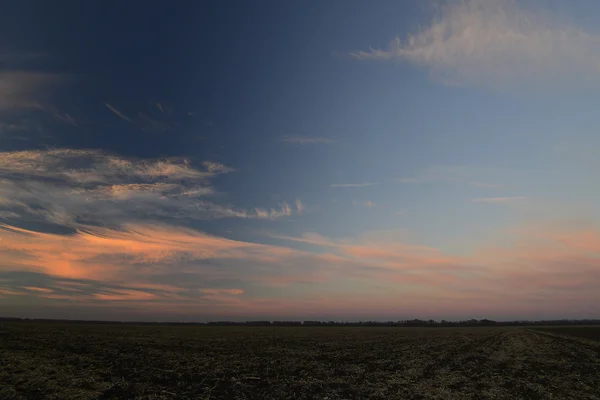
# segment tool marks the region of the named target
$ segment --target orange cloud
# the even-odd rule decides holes
[[[178,229],[161,226],[137,225],[126,226],[126,231],[119,231],[102,228],[93,228],[82,230],[71,236],[37,232],[15,227],[0,225],[0,248],[25,253],[27,257],[16,256],[11,259],[4,257],[3,265],[13,265],[22,270],[33,270],[51,275],[73,279],[116,280],[132,264],[166,262],[177,258],[178,253],[185,253],[200,259],[227,257],[239,258],[244,256],[235,250],[260,248],[260,245],[219,238],[184,229]],[[101,258],[110,258],[116,255],[127,256],[127,262],[122,265]]]
[[[81,302],[86,300],[80,296],[67,295],[61,294],[45,294],[47,295],[40,296],[38,297],[42,297],[46,299],[58,300],[75,301]]]
[[[171,285],[162,284],[146,283],[129,283],[126,285],[130,288],[139,289],[147,289],[170,293],[176,293],[181,291],[181,288]]]
[[[295,242],[320,245],[322,252],[301,251],[292,248],[239,241],[212,236],[192,230],[160,225],[126,225],[124,230],[101,228],[82,229],[71,235],[44,233],[3,225],[0,230],[0,271],[32,271],[51,277],[56,284],[14,285],[4,278],[0,296],[26,295],[53,300],[76,300],[91,305],[125,302],[132,309],[146,307],[150,300],[154,310],[175,310],[179,312],[218,312],[223,315],[246,314],[298,315],[302,313],[343,314],[351,309],[365,314],[410,312],[435,313],[469,310],[473,312],[533,311],[551,307],[568,312],[600,300],[600,232],[592,227],[554,228],[527,228],[514,235],[512,245],[481,248],[470,256],[454,257],[432,247],[407,243],[407,237],[367,236],[358,240],[334,240],[311,233],[298,238],[278,237]],[[262,297],[244,286],[268,287],[272,297]],[[306,283],[289,298],[280,289]],[[224,287],[215,281],[225,278],[229,283]],[[179,273],[185,274],[178,280],[173,278]],[[14,290],[17,286],[29,292]]]
[[[272,235],[271,237],[278,239],[295,242],[327,247],[333,247],[337,246],[337,243],[323,236],[316,233],[304,233],[301,237],[297,237],[281,235]]]
[[[17,291],[9,289],[1,288],[0,289],[0,295],[10,296],[17,295],[21,295],[24,293]]]
[[[137,290],[118,290],[114,289],[110,293],[100,294],[94,294],[95,298],[100,300],[109,301],[137,300],[151,300],[156,298],[157,296],[151,293],[146,292]]]
[[[23,288],[29,291],[39,292],[48,293],[52,293],[53,291],[52,289],[39,287],[25,286]]]
[[[200,276],[211,279],[225,278],[232,279],[241,279],[247,283],[272,286],[274,281],[273,274],[282,276],[277,283],[290,285],[298,281],[306,281],[305,275],[289,270],[299,257],[311,257],[311,255],[293,249],[232,240],[208,235],[192,230],[159,225],[127,225],[124,231],[105,228],[81,229],[71,236],[38,232],[3,224],[0,228],[0,271],[28,271],[40,273],[53,277],[56,281],[53,288],[81,296],[95,291],[94,285],[108,285],[127,292],[98,293],[93,297],[98,300],[129,300],[153,298],[182,299],[187,289],[201,284]],[[251,262],[257,267],[238,276],[228,270],[211,265],[182,268],[179,263],[191,262],[202,263],[208,260],[225,260],[241,267],[245,263]],[[169,284],[155,282],[175,272],[173,267],[184,273],[198,276],[197,282],[185,280]],[[200,286],[200,292],[210,296],[237,295],[244,293],[244,289],[204,289]],[[290,265],[282,268],[282,264]]]
[[[200,289],[201,292],[206,294],[213,295],[219,295],[223,294],[230,295],[240,295],[244,293],[246,291],[239,289]]]
[[[389,243],[386,245],[344,245],[340,247],[342,251],[351,256],[359,258],[377,260],[389,262],[394,266],[400,267],[405,266],[412,267],[416,265],[426,265],[435,266],[449,264],[456,262],[456,258],[443,256],[437,249],[427,248],[420,246],[412,246],[403,244]]]

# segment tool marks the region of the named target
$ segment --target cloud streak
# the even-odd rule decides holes
[[[41,103],[47,102],[50,95],[54,89],[66,81],[66,77],[56,74],[40,72],[33,72],[18,70],[6,70],[0,72],[0,110],[4,111],[27,108],[39,108]]]
[[[164,225],[128,225],[118,229],[89,227],[68,235],[40,232],[3,224],[0,230],[0,296],[29,296],[59,303],[76,301],[87,306],[107,306],[114,303],[125,303],[138,310],[153,304],[153,308],[178,315],[195,312],[202,316],[211,310],[218,310],[223,316],[238,312],[244,315],[264,315],[282,311],[289,316],[310,312],[317,304],[322,312],[347,313],[347,302],[360,300],[362,312],[374,315],[394,304],[401,304],[405,313],[437,313],[441,301],[449,312],[469,308],[469,304],[486,304],[480,310],[488,315],[509,310],[516,313],[557,306],[564,310],[576,311],[579,306],[598,302],[600,235],[594,228],[575,227],[571,230],[542,227],[523,229],[513,235],[513,243],[503,247],[487,246],[468,256],[452,256],[432,247],[412,243],[388,232],[354,239],[333,240],[311,232],[299,237],[277,237],[292,243],[317,245],[321,251],[306,251],[286,247],[238,241],[210,235],[194,230]],[[265,291],[308,285],[310,289],[301,297],[283,300],[279,294],[269,298],[259,295]]]
[[[138,112],[135,117],[131,117],[125,114],[109,103],[105,103],[105,106],[118,117],[128,122],[137,128],[144,132],[153,133],[165,133],[173,130],[178,124],[173,118],[166,118],[168,117],[172,117],[172,111],[164,106],[160,103],[156,103],[156,107],[159,112],[159,116],[153,116],[146,113]]]
[[[39,232],[5,224],[0,224],[0,246],[3,250],[3,268],[23,271],[40,272],[48,275],[71,279],[108,281],[131,280],[136,275],[153,274],[152,265],[172,265],[197,260],[223,259],[240,260],[266,260],[273,256],[293,253],[291,250],[215,237],[193,230],[163,225],[126,225],[120,229],[97,227],[80,228],[72,235]]]
[[[105,103],[105,105],[109,110],[122,119],[132,124],[134,123],[131,119],[122,113],[117,109],[115,107],[108,103]]]
[[[313,137],[293,136],[289,136],[281,139],[281,141],[292,144],[300,145],[313,144],[321,144],[334,143],[334,141],[330,139],[322,137]]]
[[[526,197],[519,196],[517,197],[495,197],[479,198],[473,199],[473,202],[478,203],[512,203],[521,201],[526,199]]]
[[[128,159],[94,150],[54,149],[56,150],[4,152],[0,154],[0,216],[61,225],[74,228],[87,225],[120,224],[127,221],[156,220],[200,220],[220,218],[273,219],[288,217],[303,210],[302,202],[298,202],[295,209],[284,202],[277,208],[248,210],[236,208],[227,204],[219,204],[209,198],[214,192],[211,181],[215,176],[232,172],[232,168],[213,161],[206,161],[197,169],[186,159],[177,158],[150,160]]]
[[[414,184],[440,182],[465,185],[484,188],[500,188],[502,184],[487,182],[490,181],[502,181],[509,180],[512,175],[519,171],[511,168],[491,167],[482,167],[466,165],[435,165],[424,169],[413,176],[404,177],[396,179],[396,182],[401,183]]]
[[[331,187],[334,188],[356,188],[372,186],[376,185],[376,183],[370,182],[364,182],[360,183],[344,183],[332,184]]]
[[[387,49],[371,49],[350,53],[351,57],[362,60],[404,60],[420,67],[429,69],[435,78],[447,84],[469,84],[500,88],[511,86],[542,84],[547,85],[600,84],[600,35],[587,31],[568,21],[539,8],[527,8],[516,0],[497,1],[493,0],[460,0],[440,6],[438,15],[420,31],[408,34],[405,38],[397,37],[390,43]]]

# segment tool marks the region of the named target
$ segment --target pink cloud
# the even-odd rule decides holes
[[[233,295],[235,296],[240,295],[244,293],[244,290],[240,289],[200,289],[201,292],[206,294],[213,295]]]
[[[21,295],[24,293],[22,292],[4,288],[0,288],[0,295],[11,296],[17,295]]]
[[[289,241],[314,245],[321,246],[333,247],[337,246],[337,243],[319,234],[310,232],[312,233],[304,233],[301,237],[297,237],[281,235],[272,235],[271,237],[278,239]]]
[[[45,294],[47,295],[39,296],[48,299],[56,300],[75,301],[81,302],[83,299],[79,296],[68,295],[62,294]]]
[[[23,288],[29,291],[39,292],[48,293],[52,293],[53,291],[52,289],[39,287],[25,286]]]
[[[266,286],[285,288],[296,284],[307,283],[325,283],[329,281],[332,275],[326,271],[321,271],[317,273],[298,274],[300,273],[289,275],[274,275],[261,278],[260,284]]]
[[[94,298],[105,301],[112,301],[135,300],[151,300],[157,297],[155,294],[137,290],[111,290],[111,293],[99,294],[94,294]]]
[[[122,303],[133,309],[145,307],[150,300],[155,310],[175,310],[179,312],[218,312],[224,315],[244,314],[253,315],[296,315],[336,313],[342,315],[351,309],[366,314],[412,312],[416,314],[472,310],[479,313],[524,312],[554,308],[568,312],[600,300],[600,231],[590,226],[576,226],[569,228],[530,227],[514,233],[512,244],[482,247],[469,256],[457,257],[432,247],[411,243],[406,235],[390,233],[366,236],[356,240],[335,240],[316,234],[279,238],[298,243],[319,245],[321,251],[303,251],[287,247],[246,242],[217,237],[191,230],[159,225],[129,225],[122,231],[100,228],[81,230],[69,236],[37,232],[10,226],[0,228],[0,271],[33,271],[53,277],[57,285],[25,286],[29,294],[11,287],[0,289],[1,296],[27,295],[53,300],[76,300],[91,305]],[[172,283],[160,279],[178,271],[200,277]],[[248,290],[244,285],[271,288],[270,293],[282,292],[269,298]],[[212,286],[209,280],[219,278],[237,282],[223,288]],[[284,288],[299,287],[293,298],[286,298]],[[179,266],[193,261],[199,262],[190,266]]]
[[[253,251],[259,256],[264,256],[290,253],[290,249],[282,249],[206,235],[195,231],[161,226],[141,225],[127,225],[125,231],[119,231],[102,228],[97,228],[78,231],[76,235],[68,236],[37,232],[19,228],[3,226],[0,232],[0,248],[25,253],[28,257],[17,256],[2,260],[4,265],[11,265],[21,270],[28,270],[71,279],[114,280],[128,271],[134,263],[169,263],[177,260],[182,253],[200,259],[227,258],[245,258],[252,255]],[[127,262],[123,265],[107,260],[114,255],[127,256]]]
[[[133,283],[128,283],[127,286],[128,288],[139,289],[147,289],[170,293],[176,293],[181,291],[182,289],[178,287],[173,285],[162,284],[148,283],[137,282]]]

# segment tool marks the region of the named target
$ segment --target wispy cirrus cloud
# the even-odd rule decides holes
[[[59,111],[53,104],[54,100],[61,89],[74,81],[75,77],[71,75],[47,71],[40,67],[40,61],[44,62],[46,55],[39,53],[11,51],[4,49],[0,53],[0,120],[0,136],[5,139],[4,144],[11,143],[12,147],[21,147],[29,142],[36,143],[44,128],[55,120],[77,127],[77,122],[71,114]]]
[[[249,306],[253,312],[261,311],[251,306],[261,299],[247,297],[245,287],[282,288],[301,283],[322,282],[330,272],[329,268],[317,269],[320,256],[284,247],[232,240],[203,233],[196,230],[166,225],[127,225],[118,229],[99,227],[80,228],[73,234],[46,233],[4,224],[0,226],[0,251],[2,261],[0,265],[0,295],[7,296],[17,295],[57,301],[71,301],[90,306],[121,302],[140,308],[147,307],[148,302],[159,308],[168,304],[182,306],[174,314],[181,313],[187,306],[196,305],[196,312],[204,312],[216,308],[227,311],[229,306],[239,310]]]
[[[377,207],[377,204],[371,200],[361,201],[359,201],[355,199],[353,199],[352,203],[356,206],[362,206],[370,208],[374,208]]]
[[[497,1],[493,0],[460,0],[442,5],[431,22],[418,32],[410,33],[404,38],[396,37],[386,49],[374,49],[349,53],[352,58],[364,60],[404,60],[430,70],[434,77],[448,84],[469,84],[500,88],[539,84],[554,86],[600,84],[600,34],[586,30],[568,20],[539,7],[532,7],[516,0]]]
[[[157,298],[155,294],[142,291],[135,290],[119,289],[114,289],[104,293],[99,293],[93,294],[93,297],[99,300],[104,301],[115,301],[138,300],[149,300]]]
[[[299,237],[290,236],[282,235],[267,235],[270,237],[283,240],[301,243],[314,245],[318,246],[333,247],[337,246],[336,242],[335,242],[328,238],[317,233],[309,232],[310,233],[305,233]]]
[[[545,307],[561,306],[561,310],[576,311],[577,307],[595,304],[598,300],[597,286],[600,282],[600,272],[597,267],[600,242],[598,230],[591,228],[554,229],[533,227],[513,234],[513,243],[503,247],[494,246],[482,247],[471,255],[458,257],[432,247],[416,244],[404,235],[395,235],[389,232],[352,239],[331,239],[318,234],[308,233],[299,237],[277,237],[294,243],[313,244],[323,249],[317,252],[299,250],[287,247],[239,241],[213,236],[194,230],[164,225],[129,225],[119,229],[105,228],[81,229],[70,235],[40,232],[4,225],[0,232],[1,267],[0,296],[28,296],[55,302],[73,301],[90,306],[122,302],[139,311],[151,303],[157,310],[163,307],[174,315],[193,312],[203,315],[215,308],[226,315],[236,310],[244,315],[269,314],[282,300],[278,297],[269,300],[257,295],[255,288],[274,290],[310,283],[311,291],[305,295],[317,300],[321,311],[343,312],[349,299],[360,300],[365,313],[374,313],[393,304],[402,304],[406,313],[437,312],[440,301],[451,311],[473,303],[485,305],[479,310],[487,315],[504,312],[509,308],[514,312],[528,312]],[[287,316],[308,312],[307,297],[285,301]],[[340,292],[332,291],[332,282],[346,287]],[[508,287],[512,296],[505,296]],[[402,302],[408,295],[410,302]]]
[[[214,191],[210,181],[218,175],[233,172],[232,168],[210,161],[203,162],[200,167],[193,167],[188,160],[180,158],[150,160],[128,159],[94,150],[55,149],[51,150],[20,151],[0,153],[0,215],[31,221],[44,222],[72,227],[88,224],[119,224],[129,221],[158,220],[196,220],[220,218],[273,219],[289,216],[301,212],[302,206],[293,208],[283,201],[277,208],[248,210],[218,203],[209,198]]]
[[[281,138],[282,142],[299,145],[314,144],[321,144],[334,143],[334,140],[323,137],[318,137],[296,136],[288,136]]]
[[[475,187],[486,188],[494,189],[496,188],[500,188],[501,186],[497,184],[486,183],[480,182],[468,182],[468,184]]]
[[[256,214],[261,218],[269,219],[292,215],[292,208],[286,203],[282,203],[279,209],[271,209],[269,210],[257,208],[255,210]]]
[[[292,265],[306,257],[288,249],[230,240],[205,234],[182,226],[196,220],[221,218],[274,219],[300,214],[305,207],[298,198],[292,207],[283,201],[276,208],[247,210],[220,203],[213,193],[212,179],[220,175],[234,172],[233,168],[214,161],[205,161],[197,165],[184,158],[148,159],[127,158],[97,150],[81,149],[49,149],[0,153],[0,276],[17,277],[0,282],[1,296],[27,296],[54,302],[74,302],[90,306],[119,302],[142,307],[144,303],[161,304],[192,304],[227,308],[246,291],[223,281],[279,287],[282,281],[292,285],[295,278],[310,282],[312,277],[293,272],[294,279],[282,275],[282,262]],[[243,271],[249,263],[255,263],[254,269]],[[24,280],[17,279],[24,274],[29,274]]]
[[[302,214],[305,210],[306,208],[305,206],[300,199],[297,199],[295,203],[296,209],[298,213],[298,214]]]
[[[373,186],[377,184],[373,182],[362,182],[360,183],[343,183],[331,184],[332,189],[333,188],[355,188]]]
[[[500,204],[513,203],[525,200],[528,198],[521,196],[516,196],[514,197],[495,197],[477,198],[473,199],[473,202],[478,203],[495,203]]]
[[[115,107],[112,105],[108,103],[105,103],[105,105],[109,110],[122,119],[132,124],[134,124],[133,123],[132,119],[131,119],[121,112]]]
[[[101,227],[84,227],[77,229],[75,233],[70,235],[41,232],[4,224],[0,226],[1,246],[4,256],[2,269],[43,273],[52,276],[71,279],[110,282],[148,283],[137,279],[167,272],[175,268],[188,269],[187,262],[222,259],[248,262],[252,260],[266,262],[273,257],[292,256],[300,254],[290,249],[237,241],[205,234],[195,230],[166,225],[134,225],[128,224],[118,229]],[[169,267],[155,269],[162,264]],[[208,273],[214,268],[208,266]]]
[[[395,182],[411,184],[440,182],[465,185],[490,189],[503,187],[501,184],[495,182],[503,182],[509,179],[509,177],[517,172],[514,168],[500,167],[486,167],[467,165],[435,165],[426,168],[413,175],[397,178]]]
[[[18,134],[28,131],[30,129],[27,125],[20,122],[0,122],[0,136],[17,133]]]
[[[147,302],[154,304],[179,304],[183,309],[192,304],[220,307],[232,307],[250,312],[264,312],[269,309],[256,295],[250,297],[246,288],[258,287],[274,289],[306,284],[321,285],[321,291],[333,280],[360,279],[381,280],[428,285],[443,279],[423,272],[436,270],[443,275],[452,268],[442,261],[443,256],[433,249],[396,243],[392,240],[386,245],[379,240],[372,242],[335,241],[315,235],[307,235],[301,240],[318,241],[326,240],[331,250],[327,253],[314,253],[285,247],[238,241],[209,235],[193,230],[164,225],[128,225],[119,229],[92,227],[78,229],[74,234],[45,233],[3,224],[0,230],[0,247],[3,255],[0,276],[9,277],[0,283],[0,289],[13,290],[5,295],[25,295],[55,301],[76,301],[88,305],[124,302],[141,307]],[[304,299],[298,299],[294,307],[301,307]],[[23,274],[36,274],[23,278],[19,277]]]
[[[116,108],[113,104],[105,103],[105,106],[114,114],[118,117],[128,122],[133,126],[142,131],[150,133],[163,133],[171,131],[177,127],[180,121],[176,119],[172,109],[160,103],[156,103],[149,109],[143,112],[138,112],[132,116],[128,113]]]
[[[566,229],[562,227],[533,227],[513,233],[511,243],[503,247],[496,245],[481,247],[470,255],[463,257],[451,256],[431,247],[419,245],[385,236],[337,241],[309,234],[299,238],[286,238],[289,240],[319,245],[332,249],[325,258],[330,264],[343,263],[355,274],[362,275],[366,282],[373,279],[398,285],[390,293],[405,297],[413,286],[418,289],[412,295],[417,299],[411,309],[436,309],[434,304],[428,306],[425,297],[430,296],[431,300],[448,302],[449,310],[466,306],[475,301],[482,301],[486,304],[479,312],[489,314],[507,312],[525,313],[543,310],[551,313],[551,307],[559,307],[561,312],[577,312],[582,307],[592,307],[600,298],[594,287],[600,283],[600,270],[596,267],[600,250],[600,232],[592,227]],[[388,307],[394,296],[384,296],[385,290],[380,298],[372,293],[372,298],[380,307]],[[506,296],[506,288],[511,288],[511,297]]]
[[[2,121],[0,125],[0,136],[4,136],[21,141],[28,141],[32,138],[25,132],[39,132],[41,125],[41,111],[71,125],[76,126],[76,120],[67,113],[51,111],[53,98],[59,88],[72,81],[72,77],[67,75],[36,70],[30,67],[24,68],[23,64],[43,58],[42,54],[32,53],[0,52],[0,117]]]
[[[66,124],[79,128],[79,125],[75,117],[63,110],[61,110],[55,105],[51,103],[45,102],[47,103],[37,103],[33,106],[37,109],[51,116],[56,120],[58,120]]]
[[[27,289],[26,290],[35,292],[52,293],[53,291],[53,290],[49,288],[40,287],[24,286],[23,289]]]
[[[166,302],[176,302],[181,306],[192,303],[199,307],[203,303],[217,306],[227,303],[227,298],[243,295],[243,290],[232,288],[208,288],[198,289],[160,284],[127,282],[123,283],[114,283],[94,280],[74,281],[67,278],[34,273],[8,273],[13,279],[4,279],[0,284],[0,296],[17,296],[42,299],[47,302],[57,302],[53,305],[76,302],[86,306],[109,306],[118,302],[120,306],[127,304],[133,304],[138,307],[157,306]],[[25,280],[34,280],[46,286],[40,287],[25,286],[21,283]]]
[[[203,288],[205,289],[200,289],[200,292],[208,294],[217,295],[225,294],[230,295],[240,295],[244,294],[244,290],[240,289],[225,289]]]
[[[4,111],[33,108],[39,108],[40,104],[48,101],[54,89],[68,80],[65,76],[57,74],[41,72],[33,72],[21,70],[0,70],[0,110]]]

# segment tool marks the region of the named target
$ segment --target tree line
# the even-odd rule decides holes
[[[497,321],[486,319],[479,320],[475,319],[453,321],[443,320],[425,320],[415,319],[392,321],[364,321],[348,322],[308,320],[303,321],[283,320],[267,320],[245,321],[241,322],[235,321],[186,322],[146,322],[75,320],[53,319],[0,318],[0,322],[27,322],[78,323],[104,324],[162,325],[194,325],[217,326],[278,326],[301,327],[422,327],[442,327],[507,326],[545,326],[568,325],[600,325],[600,319],[582,319],[574,320],[570,319],[550,320],[529,320]]]

